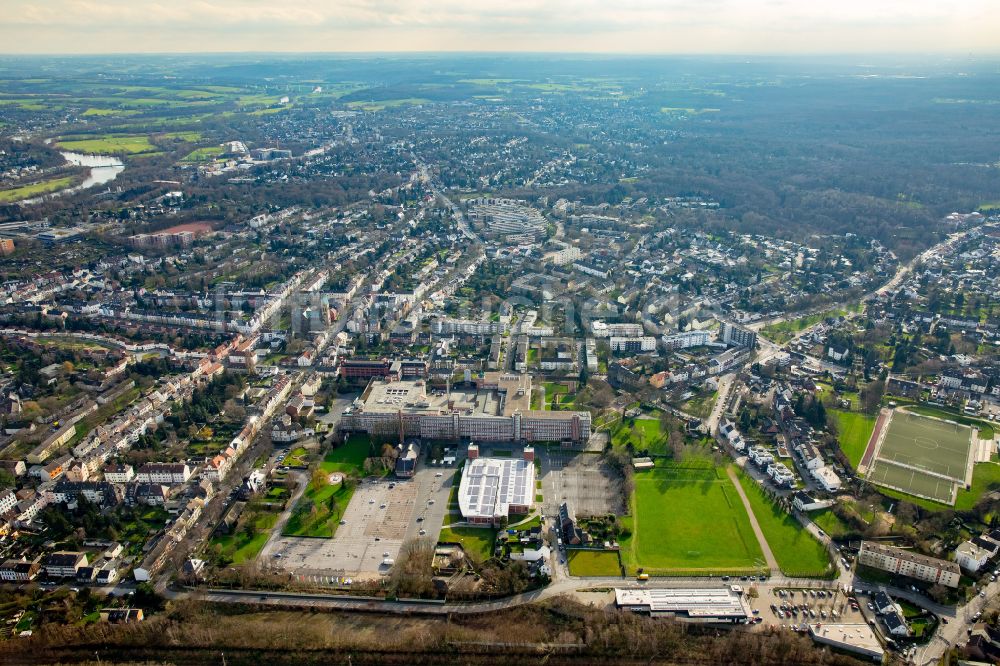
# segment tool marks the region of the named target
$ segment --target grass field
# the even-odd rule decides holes
[[[567,556],[570,574],[574,576],[595,577],[608,577],[619,576],[621,572],[618,555],[614,552],[607,551],[569,550]]]
[[[717,399],[718,395],[718,391],[711,391],[711,392],[696,396],[681,405],[681,410],[699,418],[704,419],[709,417]]]
[[[825,548],[803,527],[794,516],[784,511],[768,498],[758,484],[741,473],[739,479],[763,534],[783,573],[793,577],[823,577],[834,572]]]
[[[832,310],[818,313],[791,320],[768,325],[762,328],[760,332],[767,339],[778,344],[782,344],[790,340],[802,331],[830,317],[844,316],[852,312],[859,312],[864,305],[860,303],[849,309]]]
[[[105,135],[99,138],[70,140],[62,140],[58,142],[57,146],[64,149],[83,153],[112,155],[119,154],[138,154],[154,152],[158,149],[150,142],[148,137],[144,135]]]
[[[196,149],[192,151],[180,161],[187,163],[199,163],[211,161],[220,155],[224,149],[218,146],[209,146]]]
[[[867,479],[873,483],[901,492],[948,504],[957,501],[956,489],[964,485],[971,448],[971,431],[969,427],[896,410],[891,420],[883,443],[877,457],[867,475]]]
[[[444,543],[460,543],[467,554],[478,556],[482,560],[489,559],[492,555],[497,532],[491,528],[460,526],[456,527],[443,527],[437,541]]]
[[[987,492],[1000,490],[1000,464],[989,462],[976,463],[973,469],[973,481],[970,490],[958,489],[954,507],[886,488],[878,488],[879,492],[887,496],[907,501],[932,511],[951,509],[958,511],[968,511],[975,507]]]
[[[831,508],[822,510],[808,514],[815,524],[832,538],[841,538],[857,532],[835,514]]]
[[[71,186],[75,179],[73,176],[68,176],[37,182],[19,187],[5,190],[0,190],[0,203],[6,203],[13,202],[61,190]]]
[[[354,492],[354,485],[341,483],[335,485],[327,484],[317,490],[310,486],[296,505],[282,532],[284,536],[294,536],[332,538]]]
[[[659,419],[651,418],[637,418],[632,422],[628,420],[624,423],[619,423],[612,429],[611,440],[614,446],[625,446],[630,443],[636,450],[648,449],[655,450],[662,447],[664,438]]]
[[[300,446],[295,448],[290,451],[284,460],[284,465],[292,467],[301,467],[306,466],[309,456],[308,452],[305,448]]]
[[[696,459],[675,464],[667,463],[656,469],[634,474],[635,489],[632,501],[632,535],[621,540],[623,558],[630,573],[641,567],[650,573],[715,573],[756,570],[763,557],[744,508],[730,480],[709,461]]]
[[[919,415],[896,411],[890,422],[886,436],[878,455],[879,459],[913,467],[949,477],[957,481],[964,481],[971,448],[971,430],[966,426],[949,423]]]
[[[907,410],[921,415],[935,417],[942,419],[953,421],[960,424],[975,427],[979,429],[979,437],[985,439],[992,439],[995,435],[995,430],[993,425],[986,421],[970,417],[948,410],[926,405],[908,405]]]
[[[836,420],[838,429],[838,441],[841,449],[856,469],[863,456],[875,425],[876,418],[858,413],[839,410],[829,410]]]
[[[407,105],[420,105],[430,103],[430,99],[418,98],[403,98],[398,99],[371,101],[353,101],[347,102],[347,106],[352,109],[373,112],[381,111],[387,108],[392,108]]]
[[[352,434],[343,444],[329,451],[320,465],[321,469],[326,472],[339,472],[359,475],[363,473],[365,459],[370,455],[371,441],[367,435]]]
[[[253,535],[240,530],[233,534],[214,537],[211,541],[211,545],[219,545],[224,555],[236,565],[255,558],[266,544],[271,530],[274,526],[278,517],[278,513],[268,512],[255,517],[253,526],[254,530]]]

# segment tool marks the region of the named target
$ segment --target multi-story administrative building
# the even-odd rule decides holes
[[[656,347],[656,338],[651,336],[635,337],[628,337],[612,336],[610,339],[610,345],[613,352],[630,352],[630,353],[655,351]]]
[[[722,322],[719,336],[722,342],[728,346],[735,347],[743,347],[751,349],[755,348],[757,344],[757,333],[753,331],[732,324],[727,322]]]
[[[709,333],[705,331],[690,331],[667,335],[662,336],[661,340],[664,346],[668,350],[673,350],[708,345],[710,338]]]
[[[461,319],[441,318],[432,322],[431,327],[432,332],[436,334],[458,334],[481,335],[506,334],[509,329],[508,321],[473,320]]]
[[[469,439],[475,441],[557,441],[574,444],[585,442],[591,435],[591,421],[589,412],[532,410],[530,406],[531,377],[527,375],[496,372],[488,372],[476,380],[474,389],[433,389],[421,380],[372,380],[362,395],[342,417],[340,429],[350,431],[360,431],[392,438],[411,437],[438,439]]]
[[[960,568],[957,563],[926,556],[900,548],[867,541],[863,541],[857,559],[860,564],[906,576],[930,583],[938,583],[950,587],[958,587],[961,574]]]

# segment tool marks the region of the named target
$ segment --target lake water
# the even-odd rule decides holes
[[[108,156],[92,155],[70,152],[61,152],[62,156],[70,163],[79,166],[91,167],[90,174],[84,182],[70,190],[63,190],[62,193],[83,189],[113,181],[125,169],[124,165],[120,159]]]
[[[59,196],[80,191],[91,187],[108,183],[114,180],[125,168],[123,162],[115,157],[77,153],[65,151],[59,152],[68,163],[79,166],[90,167],[90,172],[84,181],[76,186],[21,201],[22,204],[32,204],[40,202],[50,197]]]

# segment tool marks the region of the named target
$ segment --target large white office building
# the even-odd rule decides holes
[[[591,434],[591,417],[588,411],[545,411],[530,409],[531,377],[525,374],[488,372],[475,380],[473,389],[433,388],[422,380],[400,381],[373,379],[364,392],[342,416],[340,428],[347,431],[358,431],[395,438],[400,436],[433,439],[467,439],[475,441],[551,441],[579,444],[587,441]]]

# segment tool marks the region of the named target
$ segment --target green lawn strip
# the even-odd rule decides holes
[[[822,510],[813,512],[808,515],[817,526],[832,538],[842,538],[857,532],[835,514],[832,509],[824,509]]]
[[[512,523],[508,525],[508,529],[514,529],[522,531],[530,530],[532,528],[541,526],[541,516],[538,514],[533,514],[520,522]]]
[[[617,446],[624,446],[630,443],[637,449],[653,448],[656,444],[660,443],[663,437],[659,420],[651,418],[638,418],[617,424],[612,431],[612,445]]]
[[[332,485],[327,484],[318,489],[308,488],[296,505],[283,531],[284,536],[297,536],[330,538],[335,534],[338,524],[350,501],[355,489],[354,483]]]
[[[277,513],[269,512],[260,514],[254,519],[253,530],[252,534],[242,529],[233,534],[214,537],[211,541],[212,545],[220,545],[225,555],[236,565],[255,558],[265,545],[278,517]]]
[[[328,452],[320,466],[323,471],[362,474],[364,469],[364,461],[370,456],[371,442],[367,435],[352,434],[344,443]]]
[[[749,519],[732,483],[707,461],[696,460],[636,473],[631,515],[622,523],[632,533],[620,540],[623,560],[631,574],[641,567],[647,572],[656,574],[752,572],[763,557],[750,525]]]
[[[493,528],[464,526],[454,527],[447,526],[442,528],[438,539],[439,543],[457,543],[461,544],[466,553],[478,555],[482,560],[489,559],[492,555],[496,536],[496,532]]]
[[[70,187],[75,179],[74,175],[42,181],[10,189],[0,190],[0,203],[12,202],[61,190]]]
[[[823,577],[833,572],[825,546],[817,540],[790,514],[785,512],[766,496],[760,486],[741,472],[739,479],[763,534],[782,571],[788,576],[801,577]]]
[[[840,410],[829,410],[837,422],[838,434],[838,441],[842,450],[855,469],[862,459],[875,425],[876,418],[859,413]]]
[[[207,162],[211,161],[223,153],[224,149],[218,146],[209,146],[196,149],[192,151],[181,160],[183,163],[192,163]]]
[[[570,574],[574,576],[593,577],[614,577],[622,575],[617,552],[607,551],[577,550],[568,550],[567,558]]]
[[[138,154],[156,151],[156,147],[151,143],[146,135],[106,135],[102,137],[66,140],[60,140],[56,145],[61,148],[68,150],[91,154]]]

